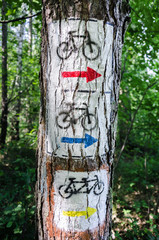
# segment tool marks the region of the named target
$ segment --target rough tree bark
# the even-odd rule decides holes
[[[2,23],[2,106],[1,123],[1,131],[0,142],[0,146],[3,147],[5,143],[7,134],[7,123],[8,109],[8,105],[7,88],[7,34],[8,36],[7,27],[7,23]],[[6,14],[6,1],[4,0],[2,0],[2,17],[4,21]]]
[[[123,41],[126,25],[128,18],[129,8],[127,0],[82,0],[76,1],[68,0],[43,0],[43,18],[42,41],[41,64],[41,105],[39,135],[38,152],[37,181],[37,217],[38,225],[37,238],[41,240],[87,239],[98,240],[110,238],[111,224],[113,160],[114,154],[116,133],[117,111],[120,79],[121,55]]]

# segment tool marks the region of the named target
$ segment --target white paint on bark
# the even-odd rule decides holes
[[[110,124],[110,115],[111,111],[110,98],[111,89],[113,77],[112,68],[113,30],[113,26],[109,24],[104,24],[103,20],[91,20],[87,21],[70,19],[69,20],[55,21],[48,25],[48,32],[49,44],[48,49],[47,92],[47,96],[46,143],[47,153],[62,158],[67,158],[70,153],[73,158],[78,159],[85,157],[89,157],[94,158],[96,154],[100,156],[104,155],[108,147],[107,135]],[[102,76],[97,77],[94,73],[85,73],[91,68]],[[87,80],[91,74],[96,78],[88,83]],[[71,109],[71,104],[75,104],[73,109]],[[76,73],[76,77],[71,75]],[[89,119],[91,123],[88,124]],[[71,121],[72,118],[76,119]]]
[[[54,221],[58,228],[67,231],[80,231],[93,230],[99,225],[103,224],[105,220],[106,212],[106,203],[108,191],[108,183],[107,174],[106,170],[95,171],[89,172],[74,172],[61,170],[55,172],[54,185],[54,199],[55,205],[54,214]]]

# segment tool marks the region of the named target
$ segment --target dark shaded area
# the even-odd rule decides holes
[[[141,145],[133,146],[128,143],[125,152],[122,157],[115,171],[114,186],[114,195],[113,200],[114,204],[113,209],[113,227],[115,238],[113,239],[126,239],[157,240],[159,237],[159,228],[158,230],[159,222],[158,214],[159,206],[159,198],[158,194],[159,190],[159,152],[156,146],[148,146],[143,150]]]
[[[16,142],[12,142],[1,152],[0,159],[0,183],[1,187],[0,194],[0,210],[1,214],[0,219],[0,239],[11,239],[15,240],[18,239],[29,240],[33,239],[34,234],[35,230],[35,201],[34,197],[35,185],[35,153],[34,149],[25,148],[20,146],[17,146]]]

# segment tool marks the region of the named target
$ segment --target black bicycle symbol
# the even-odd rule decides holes
[[[81,181],[76,181],[76,179],[75,177],[67,179],[70,181],[69,184],[66,185],[66,184],[60,186],[59,189],[59,194],[62,196],[60,197],[66,198],[66,199],[71,197],[73,194],[84,193],[89,194],[93,188],[93,192],[95,195],[99,195],[103,192],[104,188],[104,184],[101,180],[100,182],[97,175],[94,175],[95,178],[91,180],[88,180],[88,178],[82,178]],[[81,183],[82,185],[81,187],[77,188],[76,184],[78,184]],[[89,187],[89,183],[92,182],[94,182],[93,186]]]
[[[62,42],[57,48],[57,55],[62,59],[66,59],[70,57],[72,53],[72,52],[76,52],[78,49],[82,47],[82,52],[85,57],[89,60],[94,60],[98,58],[100,53],[100,49],[98,45],[94,42],[91,40],[90,35],[88,31],[86,31],[86,35],[72,35],[77,31],[72,31],[68,32],[68,37],[66,40],[66,42]],[[81,46],[78,47],[76,46],[74,38],[83,38],[83,42]]]
[[[63,129],[67,129],[68,128],[72,125],[76,124],[78,120],[82,119],[81,120],[81,123],[82,127],[86,130],[92,130],[96,127],[96,123],[97,121],[95,115],[91,113],[89,113],[88,107],[86,103],[84,103],[82,104],[86,106],[86,108],[77,108],[73,106],[76,104],[67,103],[67,105],[71,108],[67,111],[63,111],[58,114],[60,115],[56,117],[56,122],[59,127]],[[84,111],[81,115],[76,118],[75,119],[74,112],[75,110],[80,111],[78,110],[82,110]]]

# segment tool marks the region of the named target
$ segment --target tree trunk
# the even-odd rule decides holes
[[[2,23],[2,106],[1,123],[1,131],[0,142],[0,146],[3,147],[5,143],[7,134],[7,125],[8,107],[7,90],[7,25],[6,23]],[[4,0],[2,0],[2,19],[5,20],[6,12],[6,1]]]
[[[119,90],[120,76],[122,42],[124,35],[126,22],[129,9],[127,1],[116,0],[106,1],[99,0],[89,1],[55,1],[43,0],[43,19],[42,42],[41,65],[41,106],[38,151],[37,182],[37,210],[38,230],[37,235],[39,240],[91,239],[94,240],[109,239],[111,230],[112,186],[113,164],[116,134],[117,110]]]
[[[19,140],[20,138],[20,133],[19,129],[20,121],[21,103],[21,97],[20,95],[22,79],[22,58],[23,42],[23,38],[25,26],[22,22],[19,27],[18,38],[18,47],[17,52],[18,58],[17,71],[17,75],[15,84],[15,88],[19,96],[17,99],[14,109],[15,109],[15,115],[12,120],[12,127],[13,129],[12,140]]]
[[[28,125],[28,129],[29,133],[33,128],[34,124],[34,115],[30,114],[32,113],[32,106],[31,101],[29,96],[28,101],[28,112],[27,117],[28,115],[27,119]],[[32,29],[33,29],[32,21],[33,21],[31,17],[29,20],[29,55],[31,59],[32,57],[33,41]],[[33,13],[32,9],[30,9],[29,14],[32,15]],[[31,8],[32,6],[32,0],[30,0]]]
[[[33,41],[32,36],[32,18],[30,18],[29,21],[29,54],[31,58],[32,56],[32,39]],[[30,9],[29,14],[32,15],[32,9]],[[32,0],[30,0],[30,4],[32,5]]]

